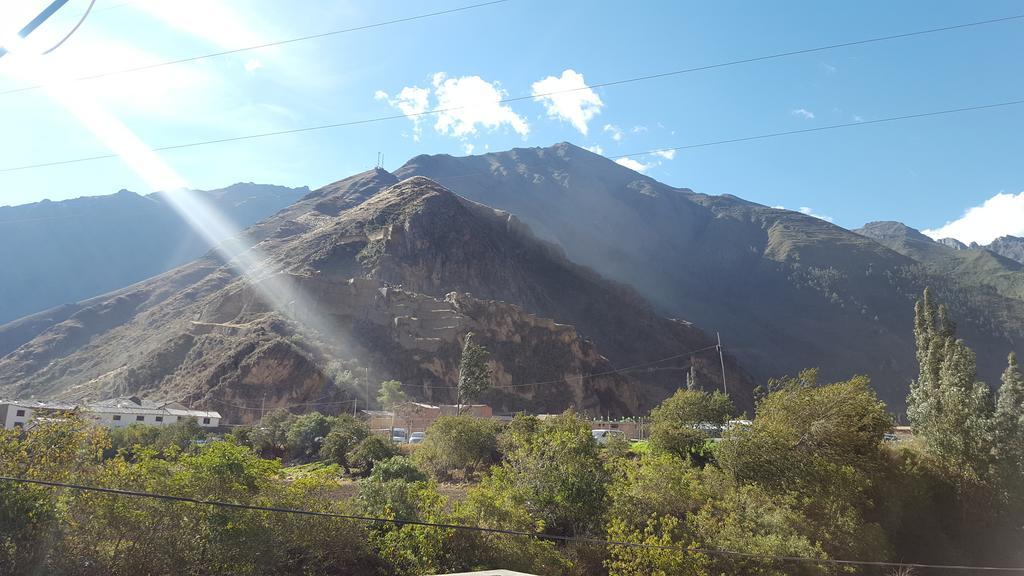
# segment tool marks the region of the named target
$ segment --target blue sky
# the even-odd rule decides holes
[[[1019,2],[903,2],[613,2],[510,0],[504,3],[437,17],[113,77],[0,96],[0,168],[108,153],[105,143],[67,109],[66,98],[92,98],[148,145],[159,146],[382,116],[454,103],[475,106],[463,112],[169,151],[160,155],[191,188],[217,188],[240,180],[316,187],[373,166],[380,150],[389,169],[420,153],[467,154],[568,141],[613,155],[744,136],[1024,98],[1024,81],[1018,55],[1024,52],[1024,20],[779,59],[576,93],[585,98],[493,104],[494,98],[528,96],[538,89],[595,83],[777,52],[1024,13]],[[992,110],[681,151],[670,158],[652,155],[633,159],[648,174],[667,183],[710,194],[728,193],[768,205],[808,209],[848,228],[879,219],[897,219],[924,230],[955,221],[944,233],[984,242],[999,234],[1024,234],[1023,106]],[[349,2],[257,0],[100,0],[80,31],[48,58],[48,78],[93,73],[383,21],[472,4],[474,0],[417,2]],[[123,188],[148,193],[152,185],[116,159],[0,174],[0,205],[111,193]],[[33,36],[29,48],[45,47],[63,34],[88,1],[71,0],[58,16]],[[0,59],[0,91],[33,83],[16,61],[21,53]],[[0,26],[10,27],[45,1],[30,0],[0,8]]]

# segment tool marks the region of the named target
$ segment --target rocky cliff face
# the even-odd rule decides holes
[[[995,240],[985,248],[995,253],[1020,263],[1024,264],[1024,238],[1013,236],[1003,236]]]
[[[967,250],[941,266],[932,266],[929,254],[958,252],[893,223],[878,223],[879,238],[871,238],[804,214],[762,206],[730,195],[710,196],[663,184],[574,145],[562,143],[546,148],[526,148],[459,158],[445,155],[415,157],[394,173],[402,179],[417,175],[432,178],[462,196],[515,214],[541,237],[558,241],[570,258],[610,278],[634,286],[661,311],[722,333],[724,343],[759,380],[795,373],[806,367],[820,367],[824,378],[845,379],[854,374],[867,374],[893,411],[902,411],[910,379],[916,375],[912,330],[913,302],[927,285],[953,310],[963,335],[978,353],[980,374],[989,382],[998,381],[1007,353],[1024,339],[1024,281],[1008,260]]]
[[[716,354],[707,354],[712,339],[688,323],[658,317],[637,294],[567,260],[558,248],[538,239],[512,215],[461,199],[430,179],[414,178],[400,182],[384,171],[370,171],[322,188],[248,231],[267,266],[257,277],[242,276],[212,255],[127,289],[0,328],[0,342],[12,351],[0,360],[0,395],[93,397],[132,393],[179,399],[222,411],[234,422],[246,422],[275,407],[339,412],[374,399],[376,389],[367,392],[363,374],[370,372],[372,383],[397,378],[415,398],[441,402],[453,400],[462,341],[471,330],[491,352],[496,386],[485,399],[499,410],[556,411],[570,406],[597,413],[630,414],[645,409],[678,387],[692,362],[701,385],[719,387],[721,378]],[[744,371],[727,356],[729,385],[741,407],[750,408],[752,383]],[[271,308],[266,295],[271,287],[290,296]]]

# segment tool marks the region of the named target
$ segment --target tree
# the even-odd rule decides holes
[[[991,409],[988,387],[977,379],[975,355],[962,340],[956,339],[956,326],[950,319],[944,305],[936,306],[932,300],[930,290],[925,289],[922,300],[916,302],[914,330],[919,366],[919,378],[911,384],[907,413],[916,433],[925,439],[927,449],[965,480],[984,480],[988,466],[987,432],[991,425]]]
[[[475,418],[468,416],[441,416],[431,425],[423,442],[417,449],[414,456],[415,460],[428,471],[440,480],[450,479],[453,471],[462,470],[463,478],[467,480],[482,466],[489,465],[497,462],[499,457],[497,439],[500,428],[499,422],[488,419]]]
[[[510,428],[513,436],[501,442],[507,453],[505,461],[490,472],[467,496],[468,504],[478,520],[499,527],[526,530],[542,530],[546,533],[560,535],[583,535],[596,533],[606,504],[605,498],[610,476],[602,464],[599,447],[593,438],[589,425],[570,411],[542,422],[535,426],[513,424]]]
[[[443,499],[432,482],[406,458],[396,456],[378,462],[370,476],[360,481],[356,502],[357,510],[364,515],[410,521],[445,522],[443,515]],[[452,531],[422,526],[384,523],[373,526],[371,530],[371,538],[383,558],[387,558],[391,565],[389,574],[438,574],[445,541],[453,539]]]
[[[879,401],[866,377],[825,385],[816,385],[816,373],[805,371],[798,379],[786,379],[757,405],[756,417],[750,427],[737,427],[728,431],[716,447],[716,462],[735,484],[756,485],[768,493],[784,497],[794,496],[800,512],[822,537],[824,549],[835,556],[877,558],[885,555],[888,545],[877,524],[866,520],[865,515],[873,510],[867,491],[884,463],[883,435],[893,427],[883,402]]]
[[[380,391],[377,398],[382,407],[388,410],[394,410],[395,406],[404,403],[408,401],[408,396],[404,391],[401,382],[396,380],[388,380],[381,383]]]
[[[1008,357],[1008,365],[1002,376],[993,418],[993,455],[1004,498],[1014,503],[1018,511],[1024,508],[1024,377],[1019,370],[1016,354],[1011,352]]]
[[[336,419],[330,431],[325,438],[320,450],[320,457],[343,467],[346,474],[350,473],[349,455],[354,449],[358,443],[369,436],[370,432],[366,425],[352,416],[342,415]]]
[[[254,425],[248,433],[239,435],[243,438],[247,436],[250,444],[258,453],[281,458],[286,452],[288,445],[288,431],[296,416],[283,409],[279,408],[274,410],[261,419],[258,424]]]
[[[473,341],[474,334],[470,331],[465,338],[459,369],[459,380],[457,390],[457,402],[460,411],[463,404],[477,400],[483,392],[490,388],[492,375],[491,369],[487,363],[489,354],[487,350]]]
[[[100,461],[103,450],[109,443],[104,429],[87,424],[75,416],[43,422],[23,437],[19,431],[0,429],[0,475],[62,481],[87,482]],[[36,574],[49,573],[43,564],[60,537],[63,506],[58,499],[60,495],[48,487],[4,482],[0,482],[0,574]]]
[[[623,518],[613,517],[610,521],[607,532],[609,540],[633,543],[637,547],[615,546],[609,548],[609,556],[605,563],[609,576],[701,576],[706,574],[707,557],[698,553],[683,553],[676,547],[683,547],[672,538],[680,522],[676,517],[654,517],[641,529],[632,528]]]
[[[697,390],[680,389],[651,412],[652,425],[651,430],[651,443],[653,448],[673,453],[684,458],[691,457],[694,451],[701,447],[709,437],[710,427],[722,427],[733,412],[732,402],[726,395],[720,392],[709,393]]]
[[[298,460],[309,461],[320,453],[322,443],[332,428],[332,419],[318,412],[313,412],[295,418],[288,430],[286,435],[288,451],[291,457]]]
[[[755,557],[731,556],[709,556],[705,562],[707,571],[700,574],[739,574],[759,576],[822,575],[835,573],[831,567],[809,563],[783,564],[763,557],[790,556],[809,558],[829,558],[824,546],[833,543],[826,541],[833,533],[819,532],[820,528],[808,520],[800,508],[798,495],[772,493],[757,485],[736,486],[726,481],[712,492],[713,496],[695,513],[687,517],[687,531],[701,548],[724,549],[750,554]]]
[[[363,476],[369,476],[377,463],[400,454],[399,450],[390,439],[377,435],[371,435],[360,441],[349,457],[351,465],[355,466],[361,470]]]

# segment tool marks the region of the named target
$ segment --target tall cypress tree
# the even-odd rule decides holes
[[[489,355],[488,351],[473,340],[474,334],[470,331],[465,338],[460,364],[460,371],[457,392],[457,401],[460,413],[462,404],[478,399],[481,394],[491,386],[492,373],[487,363]]]
[[[914,332],[920,371],[918,379],[912,382],[908,403],[908,416],[917,434],[924,438],[928,449],[963,477],[981,478],[987,472],[988,432],[991,422],[991,405],[987,386],[977,379],[975,354],[961,341],[956,339],[956,328],[944,305],[936,306],[928,289],[915,307]]]
[[[938,390],[943,350],[946,342],[939,340],[936,328],[937,311],[932,301],[930,289],[926,288],[921,299],[915,303],[914,332],[916,347],[916,355],[919,366],[919,374],[917,379],[911,382],[907,413],[909,419],[917,433],[926,435],[934,420],[934,415],[938,410]]]
[[[1002,376],[1001,386],[999,390],[993,420],[993,454],[1003,493],[1011,502],[1016,502],[1017,511],[1024,507],[1024,378],[1019,369],[1015,352],[1010,352],[1008,359],[1008,365]]]

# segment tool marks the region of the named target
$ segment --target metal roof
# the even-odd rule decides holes
[[[77,408],[77,405],[63,402],[53,402],[34,400],[0,400],[0,404],[7,404],[23,408],[34,409],[61,410],[69,411]]]
[[[83,410],[88,412],[99,413],[124,414],[149,415],[166,415],[168,411],[157,408],[143,408],[135,406],[111,406],[92,404],[83,406]]]
[[[477,572],[454,572],[450,574],[438,574],[435,576],[536,576],[533,574],[527,574],[524,572],[514,572],[510,570],[481,570]]]
[[[221,415],[215,411],[207,411],[183,409],[165,408],[164,411],[169,414],[180,416],[188,416],[200,418],[210,417],[211,418],[221,418]]]

